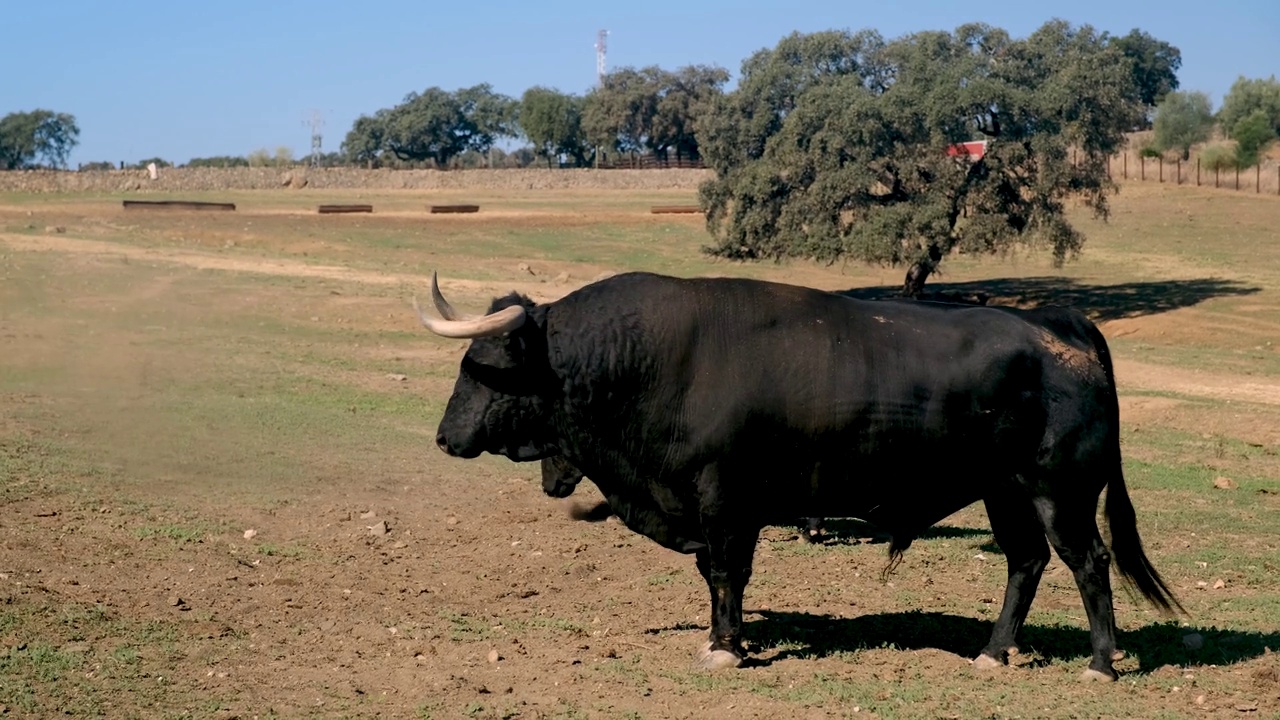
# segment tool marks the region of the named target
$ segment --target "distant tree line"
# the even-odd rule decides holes
[[[449,167],[469,153],[474,159],[461,164],[497,164],[490,156],[500,138],[527,140],[533,158],[581,167],[592,165],[599,156],[647,152],[662,158],[699,158],[696,122],[729,80],[729,72],[721,67],[693,65],[670,71],[655,66],[618,69],[604,76],[600,85],[582,97],[545,86],[531,87],[518,99],[496,93],[488,83],[450,92],[435,86],[407,95],[400,104],[358,118],[342,143],[343,152],[351,161],[379,166],[401,163],[429,163],[436,167]]]
[[[1143,154],[1155,156],[1174,151],[1183,160],[1189,159],[1191,146],[1209,141],[1216,133],[1233,143],[1215,143],[1205,148],[1200,156],[1210,169],[1246,168],[1256,165],[1269,145],[1280,136],[1280,81],[1273,75],[1265,79],[1238,78],[1225,96],[1221,108],[1214,114],[1208,95],[1197,91],[1169,93],[1156,108],[1152,142],[1142,149]]]
[[[581,96],[545,86],[530,87],[518,99],[495,92],[488,83],[450,92],[434,86],[408,95],[398,104],[357,118],[337,151],[322,154],[317,161],[324,166],[353,164],[383,167],[523,167],[539,163],[583,167],[624,154],[650,154],[662,159],[700,159],[712,109],[723,100],[730,73],[722,67],[690,65],[671,71],[654,66],[618,69],[605,75],[601,84]],[[1149,154],[1176,152],[1186,158],[1192,145],[1208,141],[1215,132],[1233,141],[1223,162],[1244,167],[1254,164],[1269,142],[1280,135],[1280,83],[1275,79],[1238,79],[1215,114],[1205,93],[1179,90],[1180,50],[1136,28],[1124,36],[1100,36],[1100,42],[1119,50],[1128,68],[1135,100],[1142,108],[1131,129],[1154,129],[1152,142],[1143,149]],[[79,129],[73,115],[41,109],[11,113],[0,120],[0,169],[65,166],[69,153],[78,143]],[[310,154],[296,159],[286,147],[272,153],[262,148],[247,155],[191,158],[188,167],[286,166],[311,162]],[[145,168],[150,161],[163,168],[176,164],[161,158],[151,158],[134,163],[82,162],[80,169]],[[497,147],[503,139],[527,144],[511,151]],[[771,91],[785,95],[787,78]],[[752,57],[743,63],[743,75],[750,74]]]
[[[1002,254],[1018,246],[1048,249],[1057,265],[1078,253],[1085,239],[1068,221],[1064,207],[1074,197],[1105,218],[1114,185],[1106,166],[1134,131],[1152,130],[1152,152],[1177,151],[1184,156],[1216,127],[1232,142],[1230,163],[1254,163],[1280,129],[1280,84],[1275,80],[1238,79],[1215,114],[1204,94],[1179,90],[1180,50],[1138,29],[1120,37],[1053,19],[1023,39],[983,23],[886,39],[874,30],[794,33],[743,60],[736,89],[726,90],[729,72],[717,66],[619,68],[582,96],[538,85],[514,99],[485,84],[449,91],[434,85],[354,121],[340,148],[323,161],[381,167],[506,167],[533,164],[591,166],[630,154],[699,159],[715,173],[698,190],[710,237],[705,253],[736,260],[807,258],[832,263],[844,258],[907,268],[902,292],[915,297],[943,259],[954,253]],[[79,131],[70,115],[35,110],[0,120],[0,156],[8,167],[63,166]],[[298,162],[287,148],[256,151],[243,158],[195,158],[191,166],[284,166]],[[512,153],[498,147],[504,139],[528,143]],[[985,140],[976,155],[963,142]]]

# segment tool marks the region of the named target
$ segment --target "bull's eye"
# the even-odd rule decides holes
[[[537,389],[533,374],[525,367],[501,368],[486,365],[464,357],[462,364],[462,370],[475,381],[501,394],[508,395],[522,396],[535,394]]]

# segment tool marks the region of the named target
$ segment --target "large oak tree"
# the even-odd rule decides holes
[[[745,60],[739,89],[721,98],[699,126],[703,155],[717,175],[702,186],[700,195],[714,243],[707,252],[733,259],[811,258],[826,261],[848,258],[908,267],[903,294],[918,296],[927,278],[950,252],[1003,253],[1019,244],[1049,248],[1058,264],[1078,251],[1084,239],[1063,215],[1066,199],[1078,196],[1099,215],[1107,215],[1107,192],[1113,188],[1105,164],[1143,112],[1128,59],[1104,34],[1055,19],[1022,40],[980,23],[962,26],[953,32],[922,32],[887,41],[874,31],[795,34]],[[981,158],[948,152],[955,144],[978,139],[989,141]]]
[[[487,83],[451,92],[433,86],[420,93],[410,92],[399,105],[378,110],[373,116],[363,115],[354,122],[343,143],[344,153],[353,160],[375,161],[388,153],[405,162],[433,161],[437,167],[446,168],[453,158],[468,150],[484,153],[501,137],[515,135],[516,102],[511,98],[494,92]]]
[[[71,150],[77,145],[80,131],[73,115],[42,109],[26,112],[12,112],[0,119],[0,169],[9,170],[31,167],[41,161],[49,167],[64,168]]]

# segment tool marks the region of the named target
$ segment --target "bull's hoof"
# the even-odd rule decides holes
[[[710,671],[726,670],[739,667],[742,663],[743,659],[732,652],[724,650],[711,650],[711,651],[701,654],[697,662],[698,666],[702,669]]]
[[[985,653],[976,657],[971,663],[973,668],[980,671],[991,670],[1005,666],[1005,663]]]
[[[1123,660],[1126,656],[1125,651],[1118,649],[1112,652],[1111,659],[1114,661],[1118,661]]]
[[[1109,673],[1090,668],[1088,668],[1082,672],[1080,678],[1084,681],[1113,682],[1117,680],[1117,675],[1113,670]]]

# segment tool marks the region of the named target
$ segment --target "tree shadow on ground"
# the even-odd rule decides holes
[[[1068,277],[1041,276],[1025,278],[1003,278],[966,282],[930,282],[921,300],[928,300],[985,305],[1012,305],[1020,307],[1035,307],[1053,305],[1075,307],[1097,322],[1156,314],[1192,306],[1216,297],[1250,295],[1261,291],[1260,287],[1248,285],[1232,280],[1211,278],[1130,282],[1113,285],[1082,284]],[[840,294],[860,299],[883,300],[901,300],[901,286],[876,286],[843,290]]]
[[[745,622],[744,633],[754,647],[784,647],[768,660],[753,658],[751,663],[763,666],[782,659],[824,657],[838,653],[886,647],[908,650],[936,649],[972,659],[988,642],[993,625],[989,621],[943,613],[918,611],[872,614],[851,618],[807,613],[766,610],[747,610],[763,618]],[[1219,630],[1215,628],[1179,627],[1175,620],[1117,633],[1118,646],[1139,662],[1138,674],[1147,674],[1165,665],[1181,666],[1203,664],[1229,665],[1259,657],[1280,646],[1280,633]],[[1024,652],[1040,656],[1043,662],[1084,660],[1091,654],[1088,630],[1080,628],[1026,624],[1020,634],[1020,646]],[[1190,634],[1198,634],[1203,644],[1193,651],[1182,639]]]

